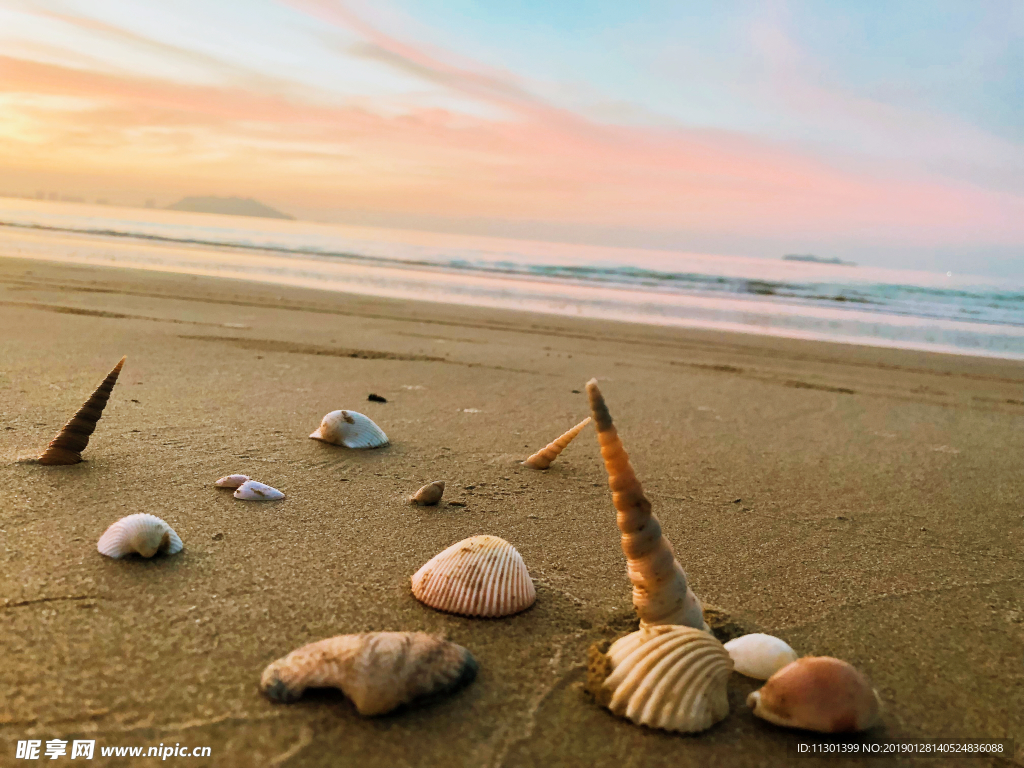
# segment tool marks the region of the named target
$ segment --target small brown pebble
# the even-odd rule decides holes
[[[732,503],[737,504],[735,503],[739,503],[743,500],[741,498],[737,498],[733,500],[732,499]]]
[[[449,507],[450,506],[461,507],[465,507],[466,503],[465,502],[457,501],[448,502]]]
[[[212,540],[217,541],[223,540],[224,536],[224,533],[220,532],[218,532],[212,536]]]
[[[388,401],[383,397],[374,393],[368,394],[368,401],[374,402],[385,403]]]

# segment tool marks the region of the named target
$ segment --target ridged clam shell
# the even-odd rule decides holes
[[[250,500],[261,500],[261,501],[282,499],[285,495],[280,491],[268,485],[252,480],[246,480],[235,490],[233,495],[235,499]]]
[[[726,643],[724,647],[733,660],[737,672],[746,676],[761,680],[767,680],[779,670],[798,659],[797,653],[786,643],[778,638],[762,633],[753,633],[736,638]]]
[[[661,625],[640,630],[617,640],[603,656],[595,647],[591,651],[588,686],[599,702],[614,713],[641,725],[685,733],[704,731],[726,717],[729,711],[727,684],[734,664],[719,640],[704,631],[684,626]]]
[[[421,632],[374,632],[362,634],[338,636],[307,645],[270,664],[261,675],[260,689],[266,696],[279,701],[294,701],[309,687],[337,687],[352,700],[360,714],[368,716],[384,714],[409,701],[427,695],[454,690],[471,682],[475,677],[479,665],[468,650],[447,640]]]
[[[497,617],[515,614],[531,606],[536,601],[536,590],[521,556],[509,542],[495,536],[478,535],[456,543],[434,557],[418,570],[411,578],[413,595],[419,600],[434,609],[468,616]]]
[[[435,505],[441,500],[445,487],[445,481],[435,481],[420,488],[409,500],[418,505]]]
[[[224,488],[230,488],[234,489],[239,487],[250,479],[248,476],[237,474],[233,474],[221,478],[214,482],[216,486]]]
[[[134,552],[148,558],[153,556],[158,552],[169,554],[175,554],[181,551],[183,547],[182,541],[176,533],[163,519],[150,514],[140,513],[125,517],[110,525],[98,541],[97,548],[101,554],[117,559]]]
[[[355,411],[337,410],[329,413],[324,417],[319,428],[308,437],[355,449],[372,449],[388,446],[389,441],[385,433],[368,417]]]
[[[881,713],[881,702],[866,676],[846,662],[830,657],[804,657],[788,665],[773,675],[759,691],[754,691],[748,696],[747,703],[755,715],[776,725],[827,733],[845,733],[866,730],[879,721]]]

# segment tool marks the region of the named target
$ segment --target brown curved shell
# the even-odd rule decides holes
[[[445,487],[445,481],[435,481],[420,488],[410,499],[413,504],[429,506],[436,505],[441,500]]]
[[[89,439],[96,427],[126,358],[122,358],[73,417],[50,443],[47,448],[38,458],[38,463],[46,465],[67,465],[82,462],[81,452],[88,445]]]
[[[633,603],[641,622],[641,628],[660,625],[681,625],[711,631],[704,619],[701,604],[690,588],[683,568],[676,559],[671,544],[663,534],[660,524],[633,470],[596,381],[592,379],[586,386],[617,515],[617,523],[621,533],[621,545],[627,561],[627,573],[633,585]]]
[[[535,588],[521,555],[509,542],[495,536],[479,535],[458,542],[437,555],[420,568],[411,578],[413,595],[421,602],[438,610],[467,616],[498,617],[517,613],[531,606],[536,600]]]
[[[359,713],[366,716],[381,715],[417,698],[456,689],[471,682],[475,677],[478,667],[476,660],[467,649],[444,639],[421,632],[373,632],[333,637],[307,645],[270,664],[262,673],[260,690],[271,699],[286,702],[297,700],[307,688],[338,687],[355,705]]]
[[[847,662],[830,657],[805,657],[791,663],[774,674],[759,691],[754,691],[748,696],[747,703],[755,715],[777,725],[827,733],[857,732],[868,729],[880,720],[881,704],[867,677]]]
[[[599,703],[614,713],[641,725],[685,733],[704,731],[726,717],[729,711],[727,684],[734,665],[728,653],[717,639],[704,631],[678,625],[664,625],[639,630],[616,641],[600,659],[590,659],[588,687]]]
[[[591,420],[591,416],[587,418],[572,428],[540,450],[522,462],[524,466],[535,469],[548,469],[553,462],[568,445]]]

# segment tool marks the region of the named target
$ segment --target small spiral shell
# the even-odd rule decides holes
[[[47,448],[38,458],[39,463],[45,465],[68,465],[82,462],[81,451],[85,449],[106,405],[126,358],[122,357],[89,398],[49,444]]]

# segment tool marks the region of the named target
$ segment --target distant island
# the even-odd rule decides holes
[[[276,210],[251,198],[207,196],[189,196],[167,207],[168,209],[180,211],[283,219],[294,219],[294,217]]]
[[[802,255],[790,254],[783,256],[783,260],[807,262],[822,264],[827,264],[849,266],[858,266],[853,262],[844,261],[834,257],[821,257],[813,255]]]

